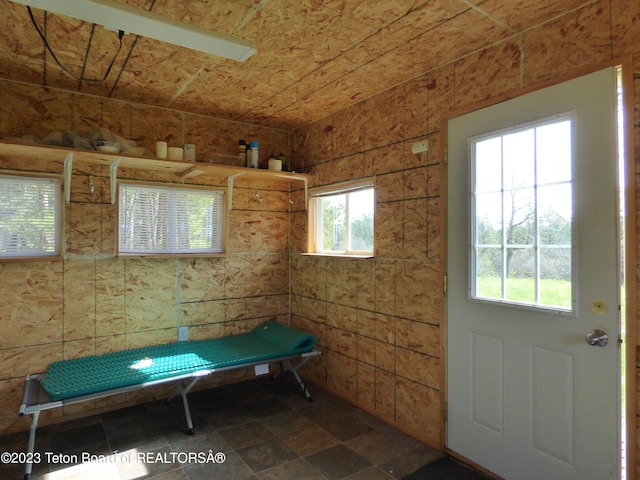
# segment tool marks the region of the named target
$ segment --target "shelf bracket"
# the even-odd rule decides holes
[[[179,174],[181,178],[189,178],[197,176],[203,173],[207,172],[207,166],[199,165],[194,165]]]
[[[308,208],[308,179],[305,177],[296,177],[289,175],[274,175],[281,178],[285,178],[289,180],[292,180],[301,181],[304,183],[305,201],[305,210],[309,209]]]
[[[231,175],[227,178],[228,184],[227,188],[228,190],[228,211],[232,210],[232,203],[233,191],[234,179],[242,175],[247,172],[242,171],[244,172],[239,172],[235,174]]]
[[[65,201],[67,204],[70,203],[71,186],[72,170],[73,158],[73,154],[71,151],[67,156],[64,161],[64,181]]]
[[[116,191],[117,173],[117,169],[120,162],[122,158],[118,158],[111,163],[109,167],[110,171],[110,182],[111,204],[115,206],[116,198]]]

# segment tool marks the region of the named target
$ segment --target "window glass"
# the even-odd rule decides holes
[[[484,300],[572,310],[572,292],[572,185],[571,118],[563,117],[535,125],[473,139],[471,143],[473,169],[472,190],[473,217],[472,280],[472,297]]]
[[[0,176],[0,257],[37,257],[56,256],[60,254],[61,195],[60,180],[51,178],[24,177],[16,176]]]
[[[334,196],[324,197],[317,200],[319,219],[317,243],[319,251],[328,252],[340,252],[346,250],[345,238],[346,224],[346,195],[336,195]]]
[[[316,253],[322,253],[344,255],[373,254],[374,244],[374,188],[371,182],[349,186],[343,185],[335,190],[323,189],[312,193],[315,222],[313,229],[313,242],[315,246]]]
[[[373,252],[373,248],[374,196],[373,188],[362,190],[347,194],[347,199],[349,216],[347,224],[349,233],[348,249],[352,251]]]
[[[127,184],[121,184],[119,196],[119,252],[127,254],[221,253],[223,249],[223,191],[202,190]]]

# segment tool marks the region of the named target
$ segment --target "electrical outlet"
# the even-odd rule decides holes
[[[422,141],[416,142],[412,144],[412,152],[413,154],[417,154],[422,153],[428,151],[429,147],[429,140],[426,140]]]
[[[181,341],[188,341],[188,331],[189,333],[188,327],[179,327],[178,336],[178,340]]]

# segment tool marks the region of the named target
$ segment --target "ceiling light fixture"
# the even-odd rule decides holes
[[[243,62],[256,52],[256,47],[254,43],[225,34],[211,31],[201,27],[176,20],[161,15],[109,0],[12,0],[13,2],[86,21],[92,23],[102,25],[107,29],[131,33],[187,48]]]

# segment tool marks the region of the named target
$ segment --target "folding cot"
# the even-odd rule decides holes
[[[297,372],[300,367],[321,352],[314,350],[316,340],[314,336],[269,320],[247,333],[213,339],[177,342],[55,362],[48,366],[47,373],[28,376],[25,382],[20,415],[32,415],[24,479],[28,480],[31,475],[37,425],[41,411],[170,382],[181,382],[176,392],[168,401],[178,395],[182,396],[187,426],[187,434],[193,434],[193,426],[187,395],[200,379],[210,374],[225,371],[279,362],[291,371],[307,399],[312,401],[312,397]],[[301,360],[294,364],[295,359]]]

